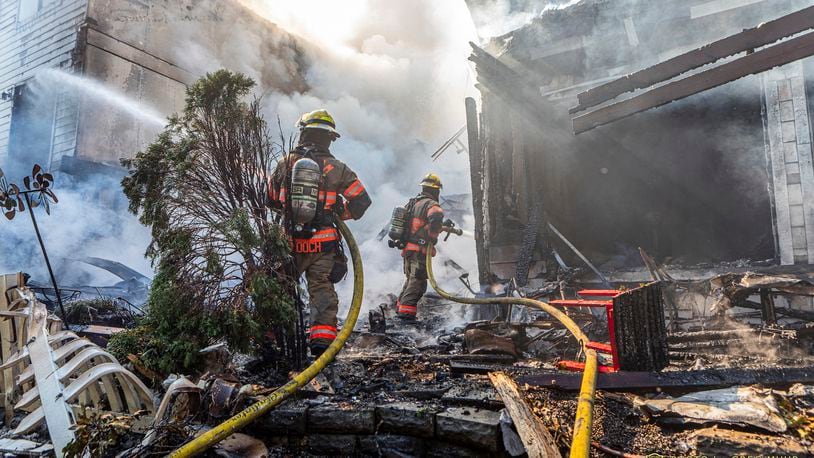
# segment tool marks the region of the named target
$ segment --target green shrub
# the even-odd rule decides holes
[[[131,170],[122,182],[131,212],[138,215],[141,222],[151,228],[152,242],[147,252],[157,267],[144,316],[139,321],[138,330],[114,339],[116,352],[143,345],[139,353],[146,366],[164,373],[193,371],[201,367],[202,359],[197,351],[224,337],[232,349],[247,351],[272,327],[291,328],[295,322],[295,283],[282,273],[290,259],[288,238],[269,212],[266,180],[282,151],[274,146],[256,101],[244,102],[255,82],[243,75],[221,70],[203,78],[188,88],[184,113],[172,118],[164,132],[142,152],[122,163]]]

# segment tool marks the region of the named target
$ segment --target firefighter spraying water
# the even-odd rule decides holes
[[[447,232],[446,241],[450,234],[462,235],[463,231],[455,226],[451,219],[444,220],[444,214],[439,203],[441,190],[443,186],[438,175],[429,172],[420,183],[422,188],[421,193],[409,201],[405,206],[395,208],[392,215],[388,246],[402,250],[403,266],[406,279],[397,302],[397,317],[403,320],[417,320],[418,303],[427,290],[426,254],[428,249],[436,243],[441,232]],[[432,256],[436,254],[435,248],[432,248]]]

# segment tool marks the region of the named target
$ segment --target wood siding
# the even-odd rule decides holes
[[[52,67],[70,68],[74,65],[73,56],[76,46],[78,29],[86,18],[87,0],[48,0],[38,13],[22,22],[18,21],[19,0],[2,0],[0,4],[0,93],[25,82],[34,76],[39,69]],[[66,154],[72,154],[75,146],[77,106],[73,97],[62,95],[57,100],[52,152],[59,157]],[[0,100],[0,166],[6,162],[8,151],[12,105],[12,100]]]

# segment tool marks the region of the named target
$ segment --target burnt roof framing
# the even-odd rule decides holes
[[[627,75],[583,92],[577,95],[579,105],[571,109],[570,113],[577,113],[611,100],[625,93],[648,87],[724,58],[771,44],[782,39],[814,28],[814,6],[812,6],[736,34],[708,44],[650,67]]]
[[[665,105],[753,74],[760,73],[814,55],[814,32],[810,32],[772,46],[767,47],[693,75],[661,85],[643,93],[627,99],[601,107],[573,118],[574,133],[579,134],[653,108]]]

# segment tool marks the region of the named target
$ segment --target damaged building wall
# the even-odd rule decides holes
[[[642,247],[659,259],[687,264],[747,259],[792,262],[796,259],[782,254],[797,243],[797,262],[808,262],[807,225],[801,222],[800,211],[807,216],[805,199],[786,203],[786,223],[774,217],[775,187],[769,162],[772,107],[766,105],[766,75],[752,76],[574,137],[568,110],[577,104],[576,93],[806,6],[807,2],[673,1],[654,4],[635,0],[616,2],[585,0],[567,8],[550,11],[523,28],[491,41],[486,49],[517,76],[500,78],[483,58],[475,58],[482,96],[481,114],[484,157],[472,168],[485,193],[481,206],[485,228],[480,241],[487,246],[490,273],[506,279],[513,276],[530,210],[541,204],[545,217],[604,269],[642,265],[636,248]],[[798,122],[808,128],[806,103],[794,104]],[[511,97],[520,84],[537,94],[520,101]],[[794,135],[798,148],[806,149],[810,129]],[[786,226],[788,249],[775,240],[775,224],[778,234]],[[538,259],[544,253],[538,242]]]
[[[49,105],[52,116],[43,118],[33,106],[31,80],[40,69],[52,67],[70,69],[74,66],[73,56],[79,26],[85,19],[88,0],[9,0],[0,2],[0,103],[0,164],[6,164],[6,172],[17,172],[16,164],[7,164],[9,156],[24,157],[26,162],[48,162],[52,147],[58,149],[72,146],[70,139],[67,143],[46,141],[32,142],[28,138],[52,138],[55,134],[59,140],[65,139],[63,130],[75,130],[76,112],[64,106],[64,93],[58,92],[52,97],[37,101],[37,105]],[[11,134],[13,124],[19,131],[18,135]]]
[[[284,93],[307,90],[304,78],[308,66],[300,40],[252,12],[239,1],[132,2],[125,0],[70,1],[66,0],[14,0],[2,2],[0,11],[0,90],[8,94],[0,101],[0,163],[11,176],[21,175],[35,162],[79,177],[94,174],[121,174],[119,160],[141,150],[162,130],[166,116],[183,109],[186,86],[205,73],[224,67],[245,72],[257,81],[262,92],[272,90]],[[254,60],[235,53],[237,48],[254,54]],[[251,68],[244,68],[247,62],[257,63]]]
[[[124,94],[130,99],[144,104],[165,115],[176,112],[183,108],[186,85],[205,73],[223,67],[246,72],[257,81],[262,90],[273,90],[288,93],[306,89],[303,77],[307,70],[296,39],[275,25],[259,17],[236,1],[131,2],[118,0],[90,0],[89,19],[84,40],[83,66],[85,76],[101,81]],[[76,155],[91,161],[117,165],[120,159],[143,149],[163,127],[123,111],[118,106],[102,106],[82,111],[81,128]],[[263,56],[262,73],[256,74],[241,67],[241,56],[235,55],[234,50],[242,47],[255,47],[258,57]]]
[[[806,80],[814,81],[814,74],[810,73],[814,60],[808,59],[806,67],[810,72],[805,72],[803,64],[799,61],[767,73],[764,78],[767,112],[767,132],[769,139],[769,152],[773,174],[772,187],[776,204],[776,223],[781,264],[814,264],[814,168],[812,164],[811,129]]]

